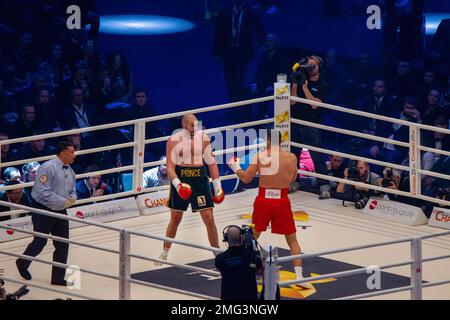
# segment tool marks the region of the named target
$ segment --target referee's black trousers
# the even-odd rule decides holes
[[[55,218],[35,213],[32,213],[33,228],[35,232],[54,235],[63,238],[69,238],[69,221]],[[55,250],[53,254],[53,261],[66,264],[68,255],[69,244],[54,240],[53,243]],[[23,254],[34,257],[38,255],[43,249],[47,243],[47,239],[41,237],[35,236],[32,242],[28,246]],[[66,270],[64,268],[53,266],[52,269],[52,282],[58,282],[64,280]],[[33,204],[35,208],[41,209],[64,215],[68,215],[66,210],[55,211],[33,200]],[[19,259],[18,263],[22,268],[27,269],[31,265],[31,260]]]

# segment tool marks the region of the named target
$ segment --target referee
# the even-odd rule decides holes
[[[75,156],[75,150],[73,144],[67,141],[60,141],[57,145],[56,151],[57,156],[41,165],[38,170],[31,194],[32,202],[35,208],[41,209],[64,215],[68,215],[66,209],[74,204],[76,200],[76,192],[75,187],[76,179],[75,174],[70,165],[74,162]],[[69,238],[69,221],[38,214],[32,212],[32,219],[34,231],[64,238]],[[68,243],[53,240],[53,244],[55,248],[52,261],[66,264],[68,255]],[[47,239],[35,236],[33,240],[28,246],[23,254],[34,257],[38,255],[43,249],[47,243]],[[53,266],[51,284],[53,285],[68,286],[65,277],[65,268]],[[27,280],[31,280],[32,277],[28,270],[32,261],[19,258],[16,263],[19,272],[22,277]]]

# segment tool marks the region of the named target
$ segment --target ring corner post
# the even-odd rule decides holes
[[[274,129],[278,129],[281,134],[281,145],[282,149],[286,151],[290,151],[291,145],[290,146],[291,134],[290,109],[290,102],[291,90],[290,83],[287,83],[287,76],[283,74],[277,76],[277,81],[274,85]]]
[[[264,300],[276,300],[277,285],[279,278],[279,273],[278,266],[276,260],[278,257],[278,248],[270,246],[268,249],[268,254],[264,261]]]
[[[419,237],[414,237],[411,241],[411,260],[413,260],[411,267],[411,286],[413,287],[411,290],[411,300],[422,300],[422,273],[423,269],[422,262],[422,239]]]
[[[414,125],[410,125],[409,130],[409,136],[410,134],[409,143],[409,157],[410,179],[410,191],[413,196],[421,195],[421,177],[420,173],[421,167],[421,156],[419,147],[421,143],[420,138],[420,128]]]
[[[134,141],[136,144],[133,149],[134,158],[133,163],[135,164],[135,168],[133,170],[133,178],[132,182],[133,186],[133,190],[139,194],[143,188],[143,173],[144,169],[143,167],[144,163],[145,147],[145,133],[146,123],[142,121],[134,123]]]
[[[130,283],[128,280],[130,277],[130,271],[131,267],[130,264],[130,255],[129,257],[130,249],[130,235],[126,229],[122,229],[120,232],[119,257],[119,300],[130,300]]]

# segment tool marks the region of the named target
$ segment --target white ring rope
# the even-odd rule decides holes
[[[316,151],[321,153],[335,155],[350,159],[359,160],[375,164],[382,166],[386,166],[391,167],[396,169],[408,171],[410,168],[406,166],[401,165],[393,164],[386,162],[360,156],[358,156],[341,152],[333,151],[309,145],[293,142],[291,142],[291,145],[295,147],[301,148],[305,148],[309,150]]]
[[[450,134],[450,130],[438,127],[410,122],[405,120],[401,120],[394,118],[370,113],[356,110],[349,108],[342,107],[335,105],[324,103],[292,96],[289,98],[293,101],[300,102],[306,104],[313,105],[333,110],[365,117],[403,125],[410,126],[414,126],[424,130],[443,133]]]
[[[64,136],[91,131],[107,129],[139,124],[179,117],[187,113],[200,113],[242,106],[246,106],[261,102],[273,100],[273,96],[261,98],[183,111],[170,114],[155,116],[146,118],[71,130],[21,138],[0,141],[0,145],[29,141],[38,139]],[[414,126],[418,128],[449,134],[450,130],[413,123],[406,121],[324,103],[295,97],[290,97],[292,101],[306,103],[333,110],[409,126]],[[408,143],[361,133],[339,128],[330,127],[312,122],[296,119],[291,119],[292,123],[368,139],[398,145],[404,147],[409,147]],[[337,155],[402,170],[409,171],[409,167],[340,152],[324,149],[319,147],[291,142],[293,147],[304,147],[319,152]],[[221,132],[226,130],[273,123],[274,118],[270,118],[214,128],[204,130],[208,134]],[[77,151],[76,155],[81,155],[111,150],[137,146],[138,141]],[[79,200],[75,204],[80,204],[107,200],[137,194],[134,190],[98,197]],[[136,165],[126,166],[77,175],[77,180],[94,175],[99,175],[127,171],[136,169]],[[261,145],[251,145],[213,151],[214,155],[220,155],[254,149]],[[0,163],[0,167],[12,166],[33,161],[45,161],[55,156],[46,156],[29,159]],[[432,171],[418,170],[418,173],[449,180],[450,176]],[[450,152],[418,145],[418,149],[421,150],[450,156]],[[33,182],[17,185],[0,187],[0,191],[3,191],[33,186]],[[169,140],[170,136],[165,136],[160,138],[144,139],[145,144]],[[142,169],[164,163],[163,161],[155,161],[142,164]],[[154,188],[141,188],[141,192],[164,190],[168,188],[163,186]],[[221,180],[236,179],[236,175],[230,175],[225,178],[221,176]],[[10,214],[21,213],[23,211],[11,211]],[[369,185],[369,189],[376,189]],[[391,188],[383,190],[389,192]],[[401,194],[411,197],[410,194]],[[0,214],[1,217],[8,214]],[[434,201],[441,203],[443,201]]]
[[[71,135],[86,132],[135,125],[135,141],[119,144],[77,151],[77,155],[81,155],[130,147],[134,147],[135,159],[138,151],[142,151],[146,144],[167,141],[171,136],[147,139],[138,136],[147,123],[162,120],[179,117],[187,113],[201,113],[238,107],[274,100],[276,95],[272,96],[189,110],[146,118],[71,130],[15,139],[0,141],[0,145],[16,143]],[[32,212],[62,219],[81,223],[119,232],[126,235],[130,235],[170,242],[194,248],[216,252],[221,252],[221,249],[211,247],[151,234],[144,232],[117,228],[104,223],[100,223],[67,216],[63,216],[47,211],[6,202],[0,200],[0,205],[18,209],[0,214],[0,216],[4,216],[24,212]],[[386,121],[424,130],[450,134],[450,130],[429,126],[355,110],[333,105],[290,96],[291,100],[351,114]],[[450,201],[439,200],[419,194],[414,196],[410,193],[366,184],[333,177],[312,172],[297,170],[300,174],[367,188],[387,193],[391,193],[430,201],[449,206]],[[291,123],[303,125],[320,129],[411,148],[410,144],[403,142],[344,129],[331,127],[297,119],[290,119]],[[410,167],[390,163],[298,143],[290,142],[293,147],[305,147],[311,150],[328,154],[332,154],[395,168],[400,170],[411,171]],[[165,161],[152,161],[145,164],[142,159],[132,165],[77,175],[77,179],[85,178],[91,176],[133,170],[134,180],[137,171],[141,171],[145,168],[165,163]],[[144,192],[167,190],[170,186],[166,185],[152,188],[143,188],[138,192],[134,190],[98,197],[79,200],[75,204],[96,202],[134,195]],[[250,127],[274,123],[275,118],[270,118],[204,130],[206,134],[210,134],[238,128]],[[209,299],[212,297],[181,290],[144,282],[127,277],[127,282]],[[266,144],[250,144],[226,149],[212,151],[215,156],[260,148]],[[54,156],[47,156],[38,158],[0,163],[0,168],[34,161],[44,161],[52,158]],[[176,264],[172,262],[166,262],[167,264],[191,270],[217,275],[217,272],[205,270],[201,268]],[[418,145],[416,149],[450,156],[450,152]],[[449,175],[418,169],[418,173],[445,179],[450,179]],[[126,257],[163,262],[156,259],[127,252]],[[82,271],[96,275],[114,279],[120,279],[116,276],[100,273],[92,270],[84,269]],[[22,184],[18,186],[0,187],[1,191],[33,186],[33,182]],[[41,259],[29,257],[33,261],[67,267],[67,265],[49,262]],[[222,181],[238,178],[234,174],[219,177]],[[297,255],[279,259],[279,261],[296,259]],[[409,261],[383,267],[406,265],[413,261]],[[66,239],[61,241],[82,245],[84,244]],[[2,251],[0,253],[20,257],[24,256]],[[2,224],[1,229],[8,229],[7,222]],[[92,249],[104,249],[99,247],[88,245]],[[108,249],[104,251],[118,253],[117,251]],[[306,279],[304,283],[320,277]],[[35,234],[30,230],[23,233]],[[16,227],[11,229],[21,233]],[[322,275],[323,279],[331,275]],[[8,281],[21,283],[17,281],[8,279]],[[337,277],[344,274],[335,273]],[[53,237],[56,241],[59,237]],[[44,286],[40,288],[48,290]],[[40,287],[32,284],[30,286]],[[291,282],[282,282],[286,284]]]
[[[408,143],[390,139],[380,137],[373,135],[357,132],[345,129],[331,127],[324,125],[319,124],[312,122],[292,118],[291,121],[293,123],[315,128],[334,132],[349,135],[367,139],[378,141],[390,144],[393,144],[405,147],[409,147]]]

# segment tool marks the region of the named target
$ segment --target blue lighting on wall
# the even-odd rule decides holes
[[[184,32],[194,28],[195,24],[186,20],[164,16],[142,15],[109,15],[109,16],[100,16],[100,32],[102,33],[124,35],[156,35]]]
[[[433,35],[436,31],[440,23],[443,19],[450,19],[450,13],[426,13],[425,15],[426,31],[426,35]]]

